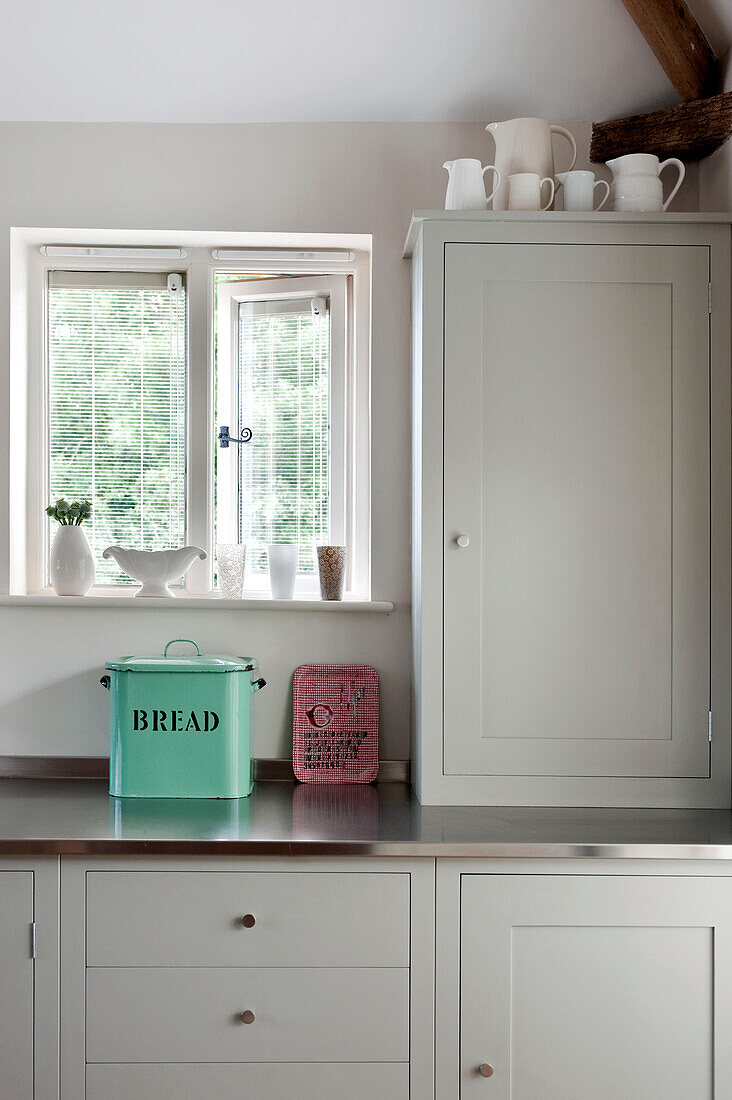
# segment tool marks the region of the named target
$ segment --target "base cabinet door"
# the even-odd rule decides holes
[[[721,878],[465,874],[461,880],[460,1098],[497,1100],[709,1100],[732,1094],[732,881]]]
[[[33,918],[33,872],[29,870],[0,871],[0,1025],[0,1094],[8,1100],[34,1100],[33,1072],[34,1018],[33,1009],[34,968],[30,946],[30,929]]]

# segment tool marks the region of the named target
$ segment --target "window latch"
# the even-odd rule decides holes
[[[221,425],[218,431],[218,442],[220,448],[228,448],[231,443],[241,444],[250,442],[253,434],[251,428],[243,428],[241,438],[231,437],[229,426]]]

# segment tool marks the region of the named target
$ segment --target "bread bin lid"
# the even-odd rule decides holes
[[[257,668],[257,660],[249,657],[215,654],[202,654],[198,645],[190,639],[172,639],[166,646],[163,654],[129,656],[105,663],[105,669],[118,671],[135,672],[167,673],[174,672],[202,672],[209,673],[248,672]],[[168,656],[168,650],[174,644],[181,642],[195,646],[196,654],[182,654],[178,653]]]

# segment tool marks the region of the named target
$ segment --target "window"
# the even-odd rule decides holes
[[[222,248],[197,242],[170,249],[170,239],[139,233],[134,247],[120,230],[103,245],[81,243],[77,232],[69,246],[40,245],[36,230],[15,230],[27,251],[27,350],[26,511],[20,537],[11,533],[13,592],[49,592],[49,549],[55,530],[42,511],[54,499],[91,499],[94,518],[85,526],[96,564],[96,594],[126,593],[136,584],[101,554],[109,544],[154,551],[193,543],[206,549],[207,561],[195,563],[179,583],[180,595],[217,596],[216,546],[222,542],[247,544],[247,597],[269,597],[267,544],[284,543],[298,546],[296,597],[318,598],[315,546],[321,542],[348,546],[347,597],[370,601],[369,397],[370,277],[368,238],[358,238],[357,248],[334,250],[331,237],[322,248],[285,252],[280,248]],[[221,448],[216,439],[223,424],[235,440],[250,428],[251,440]],[[15,350],[26,344],[14,314]]]
[[[252,440],[220,452],[217,467],[217,540],[246,543],[249,566],[249,586],[252,591],[268,591],[267,543],[286,543],[299,547],[296,592],[316,593],[315,544],[324,543],[345,544],[344,407],[346,372],[346,276],[322,276],[313,278],[281,278],[258,280],[217,280],[217,397],[218,419],[238,437],[246,427],[252,431]]]
[[[90,499],[95,509],[86,529],[96,564],[98,584],[134,584],[113,562],[102,559],[103,549],[111,544],[154,551],[185,543],[185,436],[186,306],[182,279],[170,287],[165,274],[50,271],[48,278],[47,321],[48,405],[48,482],[51,501],[63,497]]]

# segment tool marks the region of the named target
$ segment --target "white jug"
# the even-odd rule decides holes
[[[495,164],[501,175],[501,182],[493,198],[493,210],[505,210],[508,206],[508,177],[512,174],[529,172],[538,174],[540,178],[555,176],[552,135],[556,133],[567,139],[571,146],[572,156],[568,170],[573,169],[577,155],[576,143],[571,133],[563,127],[538,118],[520,118],[487,124],[486,130],[493,135],[496,147]]]
[[[655,154],[628,154],[606,162],[613,174],[613,180],[610,191],[614,210],[630,212],[656,212],[665,211],[677,193],[685,177],[685,168],[682,162],[675,158],[670,158],[661,163]],[[679,175],[676,183],[664,203],[663,199],[663,189],[660,173],[669,166],[677,167]]]
[[[471,158],[461,158],[456,160],[446,162],[443,166],[449,174],[445,203],[445,210],[486,210],[488,201],[492,198],[501,182],[500,172],[491,164],[482,168],[479,160]],[[496,181],[491,195],[486,197],[484,179],[484,174],[489,171],[495,172]]]

